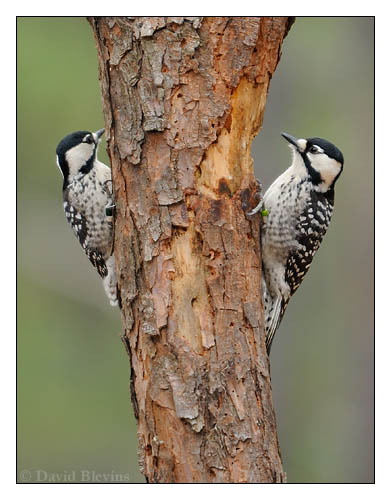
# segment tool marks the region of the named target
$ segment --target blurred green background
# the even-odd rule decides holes
[[[18,481],[60,482],[85,481],[144,482],[137,465],[136,427],[129,401],[129,363],[120,339],[121,327],[118,311],[108,305],[98,276],[85,257],[66,222],[61,201],[61,176],[55,162],[55,146],[64,135],[76,129],[96,130],[104,126],[97,73],[97,57],[91,29],[84,18],[18,18],[18,340]],[[335,210],[330,229],[304,283],[292,300],[273,344],[271,356],[272,383],[282,455],[289,482],[374,482],[373,330],[373,219],[374,173],[373,90],[374,22],[372,18],[312,18],[298,18],[284,43],[281,61],[272,79],[262,131],[254,142],[255,172],[266,188],[290,163],[290,152],[280,134],[281,130],[300,137],[320,136],[334,142],[345,154],[345,169],[337,184]],[[101,160],[108,162],[104,145],[100,153]]]

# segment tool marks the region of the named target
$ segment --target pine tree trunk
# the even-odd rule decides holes
[[[118,277],[124,335],[131,358],[134,402],[138,418],[139,453],[142,470],[149,482],[282,482],[284,475],[280,455],[272,400],[268,360],[265,348],[260,280],[261,275],[259,218],[247,219],[245,214],[257,203],[250,143],[260,128],[270,79],[279,60],[282,42],[292,22],[291,18],[277,17],[252,18],[140,17],[89,18],[97,44],[103,105],[116,204],[114,250]]]

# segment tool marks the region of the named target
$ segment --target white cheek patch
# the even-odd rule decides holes
[[[320,173],[322,181],[328,189],[334,181],[337,176],[340,172],[342,167],[341,163],[340,163],[335,160],[330,158],[325,154],[319,154],[313,155],[309,154],[309,158],[314,169]]]
[[[86,143],[81,143],[66,152],[66,159],[70,169],[71,176],[76,174],[79,169],[90,159],[93,153],[93,146]]]
[[[331,185],[341,170],[341,164],[335,160],[329,159],[328,165],[327,166],[324,171],[321,172],[321,175],[324,181],[329,185]]]

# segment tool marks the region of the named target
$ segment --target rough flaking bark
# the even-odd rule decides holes
[[[96,39],[105,123],[112,168],[116,208],[114,249],[118,276],[125,341],[129,348],[138,421],[139,453],[142,470],[149,482],[281,482],[284,478],[278,443],[264,336],[260,283],[259,219],[248,220],[244,214],[256,204],[251,143],[261,125],[269,83],[280,57],[281,45],[293,20],[283,17],[242,18],[154,17],[89,18]]]

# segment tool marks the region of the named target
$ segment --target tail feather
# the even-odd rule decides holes
[[[279,297],[273,298],[271,296],[269,302],[265,303],[265,320],[266,342],[266,346],[268,354],[270,354],[271,347],[274,336],[278,327],[280,323],[281,313],[281,300]]]
[[[103,279],[103,283],[106,294],[109,299],[110,305],[114,306],[118,306],[117,289],[117,280],[116,276],[114,256],[112,255],[106,260],[106,264],[108,273]]]
[[[264,288],[265,292],[264,293],[265,322],[264,320],[266,335],[266,346],[268,355],[270,354],[271,348],[275,333],[279,326],[281,322],[285,309],[285,304],[283,300],[280,296],[271,296],[268,292],[266,288]]]
[[[268,313],[269,313],[266,319],[265,327],[266,329],[266,345],[268,354],[270,354],[273,339],[277,329],[280,323],[281,313],[281,301],[279,297],[272,302],[272,307]]]

